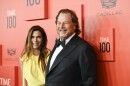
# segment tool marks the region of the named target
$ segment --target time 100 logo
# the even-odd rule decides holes
[[[27,0],[27,6],[39,5],[40,4],[40,0]]]
[[[7,10],[7,28],[16,28],[16,11],[14,10]]]
[[[110,46],[109,37],[100,37],[100,44],[99,42],[100,46],[100,51],[101,53],[110,52]]]

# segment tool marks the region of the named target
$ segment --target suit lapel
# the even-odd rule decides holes
[[[58,55],[55,60],[50,70],[49,69],[49,65],[48,65],[47,70],[47,75],[61,62],[63,58],[65,58],[76,46],[77,38],[76,40],[77,36],[75,36],[71,39],[73,40],[70,40],[70,41]],[[52,55],[55,49],[53,49],[52,54],[49,56],[52,57]],[[50,63],[50,59],[51,59],[50,57],[49,62],[48,64],[51,64]]]
[[[48,64],[47,63],[46,73],[50,72],[49,71],[50,61],[55,49],[56,49],[56,42],[55,45],[49,57]]]
[[[71,46],[67,46],[60,52],[56,58],[56,59],[53,64],[50,70],[50,71],[54,69],[60,62],[62,59],[66,57],[66,55],[67,55],[76,47],[73,45]]]

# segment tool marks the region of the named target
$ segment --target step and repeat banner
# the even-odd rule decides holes
[[[130,25],[129,26],[130,19],[130,9],[128,9],[130,5],[129,6],[130,1],[116,0],[73,0],[69,1],[63,0],[10,0],[12,1],[6,0],[0,0],[0,86],[21,86],[21,76],[20,63],[19,61],[21,53],[24,47],[25,42],[28,31],[31,27],[35,25],[39,25],[44,28],[44,29],[47,34],[48,39],[48,43],[47,45],[49,49],[52,49],[54,45],[55,41],[55,39],[59,37],[58,36],[56,32],[55,18],[59,10],[62,9],[66,8],[71,9],[75,11],[79,19],[80,28],[82,32],[79,37],[81,37],[90,43],[94,48],[97,54],[98,70],[99,81],[98,85],[101,86],[129,86],[130,84],[128,80],[130,79],[130,74],[129,76],[130,69],[128,65],[128,61],[130,60],[128,55],[130,46],[126,46],[130,44],[128,43],[130,42],[126,38],[130,36],[130,29],[129,31]],[[128,71],[124,71],[126,67]],[[123,70],[120,72],[118,71]]]
[[[0,26],[1,26],[0,31],[0,86],[21,86],[21,76],[20,63],[19,61],[21,53],[24,47],[25,42],[28,30],[34,25],[39,25],[42,27],[43,27],[47,34],[48,40],[48,48],[52,49],[53,46],[55,42],[55,40],[58,36],[55,30],[55,18],[59,10],[63,8],[67,8],[75,10],[78,14],[80,24],[82,27],[81,22],[81,12],[82,6],[81,4],[73,3],[73,7],[71,4],[67,4],[67,2],[60,4],[55,7],[52,8],[55,9],[51,11],[53,14],[53,16],[49,16],[49,4],[48,0],[11,0],[13,1],[5,0],[1,0],[0,3],[3,3],[1,4],[0,5],[0,23],[1,21]]]

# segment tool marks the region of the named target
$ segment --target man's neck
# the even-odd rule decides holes
[[[72,35],[65,39],[61,39],[60,37],[60,41],[66,40],[65,41],[65,46],[67,44],[76,33],[73,33]]]

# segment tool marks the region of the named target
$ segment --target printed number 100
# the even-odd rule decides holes
[[[40,4],[40,0],[27,0],[27,6],[33,6],[34,4],[39,5]]]
[[[110,52],[110,43],[108,42],[104,43],[106,42],[101,42],[100,45],[100,52],[104,52],[102,53],[106,52]]]
[[[15,28],[16,26],[16,16],[11,16],[7,17],[7,28]]]

